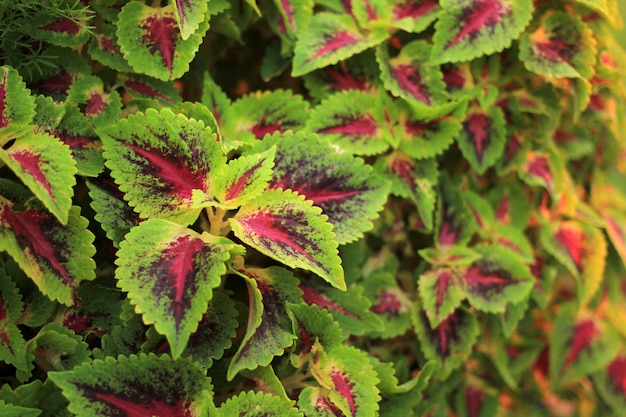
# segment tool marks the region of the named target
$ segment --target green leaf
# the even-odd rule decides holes
[[[412,310],[412,317],[419,342],[420,341],[421,349],[427,359],[436,360],[439,366],[438,374],[441,379],[445,378],[454,370],[466,361],[479,334],[479,330],[476,315],[462,308],[456,310],[438,325],[434,327],[430,325],[425,312],[417,302]]]
[[[436,20],[440,9],[438,2],[435,0],[400,0],[391,2],[392,8],[391,12],[392,16],[392,24],[406,32],[417,33],[424,31],[430,24]]]
[[[319,342],[324,347],[329,350],[342,344],[344,337],[337,321],[335,321],[328,309],[323,309],[315,304],[287,304],[287,310],[292,322],[293,333],[297,336],[297,341],[292,348],[290,359],[294,367],[301,368],[304,364],[310,360],[310,355],[315,353],[314,345]]]
[[[578,281],[578,297],[581,307],[588,303],[600,288],[604,273],[607,251],[607,245],[603,233],[597,228],[575,220],[567,220],[563,221],[547,223],[540,230],[540,244],[563,265]]]
[[[204,127],[204,123],[188,119],[183,115],[175,115],[169,110],[163,109],[160,113],[150,108],[146,113],[139,113],[120,121],[115,125],[99,130],[103,142],[106,164],[112,171],[113,176],[129,202],[142,217],[158,217],[185,224],[189,224],[194,222],[202,208],[195,205],[193,196],[194,190],[207,195],[206,200],[211,200],[210,190],[211,178],[215,170],[220,169],[225,165],[226,158],[210,129]]]
[[[204,72],[203,83],[201,99],[201,103],[204,104],[213,115],[218,125],[221,129],[223,125],[225,115],[231,106],[231,101],[222,89],[215,82],[211,77],[208,72]]]
[[[83,338],[60,324],[52,322],[44,326],[33,339],[29,341],[28,350],[34,354],[37,359],[38,363],[44,363],[52,369],[58,371],[69,370],[84,363],[91,362],[89,346],[83,339]]]
[[[433,106],[442,103],[447,97],[442,73],[439,66],[429,64],[428,59],[432,48],[426,41],[418,40],[405,44],[397,55],[390,58],[387,45],[383,45],[377,49],[376,57],[381,69],[381,79],[386,89],[391,92],[394,96],[403,98],[410,101],[414,101],[425,106]]]
[[[31,368],[27,362],[26,345],[25,341],[21,332],[17,325],[18,320],[23,312],[24,306],[21,296],[15,284],[11,279],[10,273],[5,266],[3,261],[0,270],[0,360],[14,367],[19,370],[18,377],[23,383],[25,379],[20,376],[29,374]]]
[[[421,275],[418,282],[420,298],[431,327],[436,327],[458,308],[466,297],[463,285],[462,279],[457,268],[452,268],[440,267],[428,271]]]
[[[322,387],[327,389],[327,399],[331,408],[338,409],[345,416],[376,417],[380,398],[379,391],[377,387],[379,380],[366,353],[354,347],[341,345],[326,352],[321,351],[318,357],[311,364],[313,375]],[[299,407],[308,413],[318,407],[323,408],[324,404],[305,402],[301,393],[298,403]]]
[[[179,78],[189,70],[189,64],[193,58],[209,26],[208,22],[209,14],[207,13],[204,21],[200,22],[197,30],[185,39],[181,34],[177,18],[177,11],[173,3],[161,8],[152,8],[138,1],[129,1],[122,9],[118,16],[117,29],[117,35],[119,44],[124,57],[135,71],[165,81]]]
[[[215,291],[211,300],[207,311],[203,316],[198,326],[198,330],[191,334],[185,350],[182,355],[184,357],[190,356],[195,362],[201,363],[205,367],[210,368],[214,359],[220,359],[223,355],[225,350],[231,347],[233,338],[235,337],[238,324],[237,317],[238,313],[234,305],[234,301],[223,292]]]
[[[247,268],[241,272],[245,275],[251,302],[247,329],[240,346],[229,365],[227,379],[232,380],[237,373],[244,369],[254,369],[260,366],[268,366],[275,356],[283,354],[284,350],[293,344],[296,337],[292,332],[291,321],[288,317],[286,303],[297,301],[301,293],[297,288],[298,280],[288,271],[280,267],[271,267],[266,269],[254,268]]]
[[[205,14],[209,14],[207,12],[208,0],[177,0],[172,3],[176,12],[175,15],[177,21],[180,29],[181,38],[185,40],[195,33],[200,25],[205,22]]]
[[[215,197],[221,207],[229,209],[234,209],[260,196],[267,187],[270,181],[274,164],[275,147],[271,147],[267,151],[246,156],[241,156],[235,160],[231,160],[220,175],[216,177],[212,184],[212,189]]]
[[[361,31],[350,15],[321,12],[314,15],[309,25],[299,34],[294,53],[292,76],[297,77],[323,67],[334,64],[374,46],[387,39],[389,35],[385,29],[379,28],[368,31]]]
[[[116,90],[105,93],[102,80],[98,77],[94,76],[82,76],[73,82],[67,93],[68,95],[67,100],[72,103],[79,105],[90,122],[95,126],[106,126],[111,124],[118,119],[121,113],[121,98]]]
[[[41,207],[32,207],[22,211],[16,211],[12,202],[0,197],[0,249],[7,251],[46,296],[69,306],[74,302],[75,291],[80,281],[95,279],[95,263],[91,258],[95,253],[95,248],[92,244],[95,236],[87,229],[88,221],[80,215],[80,208],[74,206],[70,209],[67,223],[63,225]]]
[[[175,87],[174,83],[157,80],[153,78],[136,74],[124,74],[118,73],[118,81],[124,88],[129,95],[135,99],[152,99],[170,106],[181,101],[180,91]],[[193,118],[187,114],[189,118]],[[175,111],[177,114],[179,111]]]
[[[117,38],[115,26],[108,24],[102,24],[101,33],[95,33],[91,39],[88,46],[88,51],[91,58],[118,72],[129,73],[133,72],[132,68],[125,59],[121,51]]]
[[[2,66],[0,76],[2,77],[0,81],[0,145],[3,145],[11,139],[19,135],[25,130],[31,130],[28,126],[32,121],[35,115],[35,99],[30,94],[18,72],[9,66]]]
[[[454,185],[448,176],[442,176],[440,183],[440,194],[436,219],[436,242],[438,247],[444,248],[448,246],[461,245],[468,243],[472,236],[476,227],[472,215],[464,201],[460,197],[458,187]]]
[[[116,248],[119,248],[119,244],[123,241],[125,235],[129,232],[132,227],[137,226],[140,222],[139,216],[128,205],[123,199],[123,194],[115,183],[107,176],[104,175],[87,181],[92,208],[95,212],[94,218],[98,221],[108,237]]]
[[[511,249],[498,245],[480,245],[474,248],[482,257],[471,264],[462,272],[462,281],[470,304],[481,311],[496,313],[504,313],[507,304],[514,304],[527,299],[535,283],[535,279],[531,274],[527,265],[513,255]]]
[[[433,48],[431,54],[431,61],[438,63],[468,61],[484,55],[489,55],[509,47],[513,40],[517,39],[528,24],[532,18],[533,5],[531,0],[506,1],[502,0],[441,0],[440,5],[442,10],[439,14],[433,38]]]
[[[371,303],[370,311],[376,314],[382,322],[381,330],[368,332],[371,337],[377,337],[388,339],[405,333],[411,326],[410,309],[412,302],[404,291],[399,286],[394,274],[386,271],[376,271],[363,280],[364,295],[370,299]]]
[[[424,159],[433,157],[441,154],[452,145],[462,128],[462,125],[457,116],[453,114],[437,114],[438,112],[425,118],[423,116],[424,111],[401,111],[398,117],[398,125],[395,132],[399,140],[399,148],[414,159]]]
[[[48,133],[56,137],[70,148],[73,158],[75,162],[78,175],[92,177],[97,176],[104,168],[104,160],[102,156],[101,145],[100,140],[88,118],[80,111],[77,105],[66,102],[65,107],[66,111],[62,119],[57,127]]]
[[[309,116],[309,109],[308,102],[304,101],[302,96],[294,94],[285,90],[276,90],[264,92],[256,92],[241,98],[228,107],[223,119],[224,126],[223,133],[228,140],[237,143],[250,143],[262,138],[268,134],[290,130],[302,130]]]
[[[616,414],[620,413],[626,405],[626,394],[623,382],[623,375],[626,368],[626,356],[623,350],[606,366],[605,369],[596,373],[593,378],[594,386],[598,391],[602,398],[609,404]]]
[[[326,286],[316,285],[310,282],[300,284],[299,288],[303,291],[302,300],[311,305],[316,305],[321,308],[326,308],[338,323],[344,338],[348,338],[351,335],[363,335],[372,332],[379,332],[383,330],[383,323],[379,317],[370,309],[371,305],[370,300],[363,295],[364,290],[363,286],[355,283],[351,284],[346,290],[340,290]]]
[[[563,305],[555,318],[553,327],[550,335],[549,368],[550,378],[553,388],[576,380],[605,368],[618,353],[621,343],[617,332],[607,323],[588,313],[575,315],[575,306],[572,302],[568,304]]]
[[[135,306],[138,313],[143,314],[145,324],[154,324],[157,331],[167,337],[174,358],[178,358],[185,348],[191,333],[195,332],[202,317],[206,311],[214,289],[220,284],[222,275],[226,272],[225,262],[230,258],[229,250],[234,246],[216,242],[215,238],[207,233],[199,234],[183,226],[162,219],[149,219],[132,229],[121,244],[118,253],[116,276],[120,288],[128,293],[128,297]]]
[[[300,32],[306,29],[310,23],[313,14],[314,0],[273,0],[280,14],[280,18],[279,18],[285,29],[292,37],[297,37]]]
[[[198,365],[186,360],[173,360],[166,356],[142,355],[126,357],[120,355],[117,359],[109,356],[105,361],[96,360],[91,364],[86,364],[67,372],[51,372],[48,377],[63,390],[63,394],[70,402],[68,409],[80,417],[121,415],[134,416],[161,415],[198,417],[207,413],[207,408],[212,402],[212,386],[205,370]]]
[[[77,47],[86,43],[91,34],[88,25],[91,17],[84,14],[79,15],[75,12],[55,14],[40,13],[29,23],[30,35],[35,39],[48,42],[51,44],[63,47]],[[79,19],[83,20],[79,25]]]
[[[68,146],[62,143],[55,137],[42,133],[33,133],[19,138],[7,149],[0,149],[0,158],[40,200],[53,215],[63,224],[67,223],[70,208],[72,204],[73,187],[76,183],[75,175],[77,171]]]
[[[520,58],[528,70],[538,74],[553,78],[567,77],[574,78],[578,77],[589,78],[593,75],[596,55],[596,43],[593,31],[584,24],[579,17],[566,12],[555,12],[543,18],[539,27],[532,33],[524,34],[520,41]]]
[[[230,398],[219,407],[216,415],[222,417],[246,416],[247,417],[305,417],[298,409],[294,407],[295,403],[277,396],[260,392],[255,393],[251,391],[247,391]]]
[[[408,197],[413,201],[417,208],[420,220],[425,230],[432,230],[433,226],[433,215],[437,198],[436,188],[438,181],[438,173],[436,163],[434,159],[427,159],[416,161],[401,151],[394,151],[386,157],[378,160],[376,167],[378,171],[383,171],[391,180],[391,194],[402,197]]]
[[[381,153],[389,148],[392,133],[388,127],[381,101],[377,95],[365,92],[353,90],[334,94],[320,103],[315,109],[306,125],[305,132],[318,134],[321,138],[326,138],[332,143],[347,152],[359,155],[372,155]]]
[[[466,160],[470,163],[472,167],[478,174],[482,174],[498,160],[503,153],[506,141],[505,130],[505,119],[502,110],[496,106],[491,106],[487,111],[476,107],[470,109],[466,118],[462,124],[463,128],[457,138],[457,143]]]
[[[262,253],[279,261],[290,267],[307,269],[315,273],[339,289],[346,289],[345,280],[332,228],[319,208],[312,206],[312,201],[305,201],[304,197],[287,190],[269,190],[253,201],[243,206],[235,216],[229,220],[235,235],[244,242]]]
[[[371,221],[377,217],[387,199],[387,183],[381,178],[374,174],[373,170],[360,159],[354,157],[347,153],[339,153],[328,143],[319,139],[314,135],[287,132],[281,135],[277,134],[267,137],[249,151],[252,157],[260,151],[276,147],[275,163],[272,176],[269,182],[269,189],[289,189],[303,195],[316,206],[320,207],[332,225],[336,240],[340,245],[356,240],[373,227]]]
[[[1,400],[0,401],[0,409],[4,417],[35,417],[39,416],[42,412],[42,410],[36,409],[17,406],[12,404],[8,404]]]

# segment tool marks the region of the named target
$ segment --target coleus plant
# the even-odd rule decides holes
[[[0,159],[3,163],[0,189],[0,358],[3,362],[0,407],[3,416],[373,416],[619,415],[626,404],[625,282],[626,272],[626,174],[624,132],[624,56],[609,28],[621,24],[615,1],[447,0],[260,1],[202,0],[149,2],[118,0],[33,2],[21,0],[0,9],[3,22],[1,50],[9,50],[7,39],[19,39],[33,57],[22,63],[9,53],[0,58]]]

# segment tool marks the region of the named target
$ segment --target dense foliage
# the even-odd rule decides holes
[[[133,0],[17,0],[0,4],[0,378],[1,416],[284,416],[288,417],[461,416],[605,416],[622,414],[626,406],[626,221],[625,55],[611,33],[621,23],[614,0],[178,0],[145,2]]]

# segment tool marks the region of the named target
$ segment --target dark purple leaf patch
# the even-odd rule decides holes
[[[74,21],[68,18],[62,18],[45,25],[43,25],[38,27],[38,29],[47,31],[56,32],[60,32],[66,34],[77,34],[81,29],[79,25]]]

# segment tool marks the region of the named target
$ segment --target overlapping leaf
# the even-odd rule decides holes
[[[234,300],[230,298],[223,292],[215,291],[211,300],[207,311],[203,316],[198,326],[198,330],[191,334],[185,350],[182,356],[185,357],[190,356],[194,361],[202,364],[210,369],[214,359],[219,359],[224,355],[224,350],[232,346],[232,340],[235,336],[238,322],[236,317],[238,313],[234,304]]]
[[[411,100],[426,106],[432,106],[442,103],[446,97],[443,76],[438,66],[429,64],[428,59],[432,47],[425,41],[417,40],[404,45],[398,54],[390,58],[387,46],[383,45],[377,49],[377,58],[381,71],[381,78],[386,89],[390,91],[394,96],[401,97],[407,100]]]
[[[435,21],[440,10],[437,0],[401,0],[392,2],[391,16],[393,25],[407,32],[418,33],[426,29],[431,23]]]
[[[95,218],[100,224],[107,236],[112,242],[115,247],[119,247],[119,245],[131,228],[138,225],[140,221],[139,217],[123,199],[123,194],[115,183],[108,176],[102,175],[99,177],[88,181],[89,193],[92,200],[91,206],[95,212]]]
[[[174,5],[176,21],[177,21],[179,26],[181,37],[184,40],[188,39],[198,28],[205,20],[205,15],[207,12],[207,8],[208,2],[205,0],[177,0],[172,3]]]
[[[345,416],[358,417],[372,417],[376,415],[380,398],[378,389],[376,385],[379,381],[366,353],[354,347],[348,346],[338,346],[326,352],[321,351],[316,360],[312,364],[312,373],[321,386],[327,389],[321,392],[307,387],[300,395],[298,402],[299,407],[307,413],[326,408],[336,415],[341,415],[332,410],[337,410]]]
[[[279,267],[272,267],[267,269],[253,268],[247,268],[243,272],[248,278],[246,279],[251,302],[247,329],[239,348],[229,365],[227,377],[230,381],[240,371],[244,369],[254,369],[260,366],[267,366],[275,356],[280,355],[291,345],[296,337],[292,332],[291,321],[287,313],[286,302],[297,302],[301,293],[297,288],[297,280],[290,272]]]
[[[436,241],[439,247],[443,247],[455,245],[462,245],[468,242],[474,232],[475,225],[471,214],[466,205],[460,198],[457,187],[453,185],[448,177],[442,177],[440,184],[440,194],[436,219]]]
[[[312,206],[312,201],[305,201],[303,197],[289,190],[268,190],[255,200],[242,207],[236,215],[229,221],[236,236],[262,253],[275,259],[290,267],[307,269],[317,274],[337,288],[345,289],[345,281],[340,259],[337,253],[337,244],[330,224],[319,208]]]
[[[282,23],[286,29],[292,36],[296,36],[308,26],[312,17],[314,2],[311,0],[302,1],[286,0],[273,0],[278,9],[281,16]]]
[[[132,97],[138,99],[154,99],[166,104],[170,105],[181,101],[180,93],[171,82],[165,82],[148,77],[134,74],[130,75],[118,74],[118,80],[123,86],[128,94]]]
[[[294,403],[283,398],[260,392],[255,393],[251,391],[247,391],[230,398],[219,407],[216,415],[225,417],[230,416],[265,417],[303,417],[303,413],[294,407]]]
[[[605,369],[595,374],[593,379],[594,385],[604,400],[611,406],[615,413],[621,412],[626,404],[626,384],[624,383],[626,374],[626,356],[622,350],[606,367]]]
[[[456,115],[446,113],[432,117],[423,118],[418,116],[416,112],[404,112],[400,113],[399,122],[394,134],[400,137],[399,148],[405,152],[413,158],[422,159],[433,157],[439,155],[451,146],[463,126]]]
[[[199,234],[183,226],[162,219],[149,219],[132,229],[121,244],[118,253],[116,276],[118,280],[118,286],[128,293],[128,297],[135,306],[138,313],[142,313],[146,324],[154,324],[157,331],[167,337],[174,358],[179,357],[184,350],[191,333],[195,332],[212,296],[213,289],[220,284],[222,275],[226,272],[225,262],[231,257],[229,252],[235,245],[227,240],[219,241],[207,233]]]
[[[419,292],[422,303],[429,322],[432,327],[436,327],[458,308],[466,297],[463,286],[463,282],[458,269],[441,267],[430,270],[421,275],[419,279]]]
[[[506,247],[498,245],[485,245],[474,248],[483,256],[471,264],[463,273],[463,281],[469,302],[476,308],[483,311],[503,313],[507,305],[520,302],[527,298],[534,285],[535,281],[527,266],[514,256],[511,250]]]
[[[130,1],[121,10],[117,24],[117,35],[120,48],[126,60],[135,71],[163,80],[170,80],[178,78],[188,71],[190,62],[193,58],[209,26],[207,22],[209,14],[207,13],[204,21],[200,22],[194,33],[188,33],[188,37],[184,38],[180,31],[177,16],[177,9],[173,3],[163,7],[150,7],[138,1]]]
[[[275,162],[272,176],[269,182],[269,189],[290,189],[304,196],[316,206],[320,207],[332,225],[336,242],[343,244],[354,240],[373,227],[371,222],[382,208],[387,198],[387,182],[373,174],[373,170],[360,159],[345,153],[339,153],[329,144],[312,135],[307,136],[301,133],[293,134],[289,132],[282,135],[273,135],[252,149],[253,154],[276,146]]]
[[[457,139],[459,148],[474,170],[480,174],[482,174],[499,159],[504,149],[506,140],[505,131],[505,119],[502,111],[498,106],[493,106],[488,110],[484,110],[476,108],[471,109],[462,124],[463,127]]]
[[[67,372],[57,372],[49,374],[50,379],[63,390],[63,394],[70,402],[68,409],[80,417],[114,415],[125,415],[129,417],[136,417],[149,415],[158,416],[181,416],[198,417],[205,414],[212,401],[212,386],[206,372],[196,364],[186,360],[173,360],[166,356],[133,356],[127,357],[121,356],[117,358],[109,357],[104,361],[97,360],[92,364],[86,364]]]
[[[0,197],[0,236],[2,236],[0,248],[8,252],[45,295],[66,305],[72,305],[75,295],[75,291],[80,281],[94,279],[95,262],[91,258],[95,252],[93,245],[94,235],[87,229],[88,221],[80,215],[80,209],[74,206],[70,209],[66,224],[62,224],[42,207],[35,205],[22,211],[16,211],[13,202]]]
[[[371,155],[380,153],[388,149],[391,133],[387,127],[383,109],[379,97],[373,94],[359,91],[347,91],[332,95],[316,107],[306,126],[306,132],[315,133],[337,145],[347,152],[359,155]]]
[[[15,284],[10,278],[2,261],[0,265],[0,360],[13,366],[24,374],[29,373],[29,366],[26,359],[26,344],[22,334],[17,325],[18,320],[23,311],[24,307],[21,296]]]
[[[555,12],[546,17],[541,21],[541,25],[532,33],[523,35],[520,41],[520,58],[528,70],[549,77],[557,78],[564,77],[577,77],[590,78],[593,74],[593,67],[595,63],[596,49],[596,43],[593,32],[577,17],[565,12]]]
[[[46,16],[42,13],[35,17],[29,24],[32,36],[36,39],[48,42],[51,44],[63,47],[76,47],[85,43],[90,38],[89,25],[88,27],[89,20],[86,19],[85,24],[79,24],[77,20],[88,16],[77,16],[75,12],[68,16],[65,16],[60,13],[58,16]]]
[[[77,171],[68,146],[62,143],[56,138],[44,133],[34,133],[18,138],[8,149],[0,148],[0,158],[40,200],[45,206],[61,223],[66,224],[68,220],[69,211],[72,204],[73,188],[76,182],[75,175]]]
[[[570,303],[562,307],[555,319],[553,328],[550,337],[550,378],[554,387],[577,379],[603,369],[617,354],[620,346],[618,336],[614,329],[607,323],[592,315],[574,315],[574,305]]]
[[[104,24],[101,29],[101,33],[95,33],[91,39],[88,46],[89,55],[95,60],[114,70],[127,73],[132,72],[132,69],[124,57],[118,44],[115,26],[108,24]]]
[[[541,230],[540,241],[543,247],[561,263],[565,266],[572,275],[577,278],[579,284],[578,295],[579,302],[583,305],[587,303],[599,289],[602,281],[607,251],[607,245],[603,234],[599,229],[574,220],[566,220],[545,225]]]
[[[416,303],[412,311],[412,318],[422,351],[427,359],[436,360],[440,368],[440,375],[443,379],[467,359],[478,336],[479,331],[476,316],[462,308],[457,309],[436,327],[431,326],[425,312],[421,310],[420,304]]]
[[[339,324],[343,337],[346,338],[352,335],[360,335],[379,332],[383,330],[381,319],[371,309],[371,303],[369,299],[363,295],[364,290],[362,285],[356,284],[352,284],[346,289],[342,291],[335,288],[324,287],[310,283],[301,283],[299,287],[303,292],[302,296],[302,300],[308,304],[327,309]]]
[[[78,106],[69,102],[64,105],[66,111],[58,126],[48,132],[59,139],[63,143],[68,146],[75,162],[78,175],[93,177],[97,176],[104,168],[104,161],[101,150],[102,145],[92,125],[84,114],[80,111]]]
[[[328,310],[315,304],[288,304],[288,312],[291,319],[293,332],[297,337],[297,341],[291,349],[291,362],[295,367],[300,367],[310,360],[312,355],[317,351],[316,344],[320,343],[325,349],[329,350],[336,346],[341,345],[344,340],[342,333],[338,324]]]
[[[210,175],[225,164],[225,156],[211,131],[200,122],[188,119],[182,115],[174,115],[170,110],[163,110],[159,113],[151,108],[145,114],[139,113],[119,122],[115,125],[99,131],[102,138],[107,166],[112,169],[112,175],[125,193],[129,202],[142,217],[159,217],[186,224],[193,223],[202,208],[194,204],[194,190],[208,196],[205,200],[210,200]]]
[[[18,72],[9,66],[2,66],[0,74],[1,78],[0,83],[0,144],[4,145],[8,141],[25,130],[30,130],[28,127],[35,115],[35,103],[34,99],[30,94]]]
[[[308,27],[300,33],[295,47],[293,65],[292,76],[300,76],[319,68],[334,64],[339,61],[350,57],[382,42],[390,35],[383,29],[377,28],[366,32],[360,30],[351,16],[343,14],[337,14],[323,12],[315,14]]]
[[[444,0],[439,3],[443,11],[438,15],[438,20],[435,26],[436,31],[433,37],[433,47],[430,60],[439,63],[467,61],[480,56],[499,52],[511,45],[512,41],[518,38],[531,19],[533,6],[531,0],[508,1],[504,0]]]
[[[261,139],[267,134],[272,134],[276,132],[284,132],[288,130],[302,130],[308,118],[308,103],[300,96],[284,90],[253,93],[234,102],[223,116],[224,134],[229,141],[241,141],[245,143],[252,142],[256,139]]]
[[[404,333],[407,329],[411,327],[410,309],[412,302],[402,290],[396,280],[394,274],[384,271],[377,271],[365,278],[363,286],[365,296],[369,298],[372,305],[369,309],[378,316],[383,323],[380,331],[370,331],[371,337],[391,338]]]

